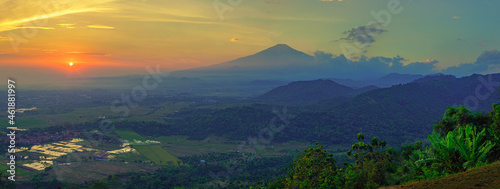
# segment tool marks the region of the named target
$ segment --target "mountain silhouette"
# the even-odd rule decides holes
[[[360,93],[369,91],[378,88],[374,86],[358,89],[358,90],[342,85],[330,80],[326,80],[318,79],[320,80],[306,81],[298,81],[287,84],[289,85],[282,86],[275,88],[254,100],[261,102],[265,102],[275,104],[305,104],[317,102],[324,100],[333,98],[338,97],[344,97],[341,99],[346,99]]]
[[[277,45],[261,51],[255,54],[215,65],[209,66],[206,68],[213,69],[219,69],[224,68],[229,69],[233,68],[238,69],[246,68],[244,69],[260,69],[264,68],[269,69],[282,67],[299,66],[305,66],[310,64],[314,59],[314,57],[300,51],[296,50],[285,44],[277,44]]]

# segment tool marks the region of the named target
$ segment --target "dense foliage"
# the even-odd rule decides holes
[[[500,105],[494,103],[492,111],[486,114],[479,113],[473,114],[463,107],[455,108],[448,108],[442,120],[434,126],[434,132],[427,136],[432,144],[424,149],[421,141],[402,146],[399,151],[392,148],[385,148],[387,143],[374,137],[367,143],[363,142],[364,134],[358,133],[357,138],[358,142],[352,145],[352,149],[346,154],[355,161],[351,163],[345,162],[345,169],[336,168],[335,162],[327,152],[323,150],[321,145],[306,150],[300,155],[296,159],[288,172],[288,177],[280,178],[267,187],[272,188],[376,188],[414,181],[439,178],[445,175],[461,172],[491,163],[499,160],[498,155],[500,151],[497,147],[500,141],[498,135]],[[311,166],[311,162],[322,166]]]
[[[339,181],[335,179],[337,175],[338,171],[335,165],[335,161],[332,154],[328,154],[323,148],[323,146],[316,143],[316,146],[310,148],[306,150],[301,154],[294,160],[293,164],[289,169],[287,177],[276,182],[270,183],[270,188],[298,188],[296,187],[305,188],[326,188],[337,185]]]
[[[80,183],[68,183],[57,180],[50,177],[50,168],[38,174],[28,183],[24,183],[23,188],[45,188],[49,189],[61,187],[66,188],[88,188],[95,189],[110,188],[145,189],[168,188],[243,188],[247,188],[251,186],[261,186],[271,181],[272,178],[278,175],[285,175],[284,169],[293,158],[290,156],[268,157],[257,157],[250,161],[242,157],[241,153],[231,152],[233,153],[212,153],[183,157],[179,158],[186,163],[186,166],[171,167],[165,166],[152,172],[141,172],[125,173],[114,175],[110,175],[107,179],[94,182]],[[0,186],[9,186],[15,183],[5,181],[5,179],[0,181]],[[228,171],[234,168],[234,172]]]

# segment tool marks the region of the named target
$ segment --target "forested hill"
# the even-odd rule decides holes
[[[282,131],[273,133],[273,142],[286,142],[292,140],[303,140],[313,142],[319,141],[325,144],[342,144],[349,145],[354,142],[352,136],[359,132],[374,136],[385,138],[389,144],[397,145],[426,138],[427,134],[431,133],[432,126],[443,117],[443,112],[450,106],[463,104],[464,100],[476,98],[479,105],[476,109],[468,107],[473,111],[490,111],[493,103],[497,101],[496,96],[486,87],[477,87],[485,85],[481,81],[500,81],[500,74],[483,76],[475,75],[463,78],[451,79],[447,76],[431,76],[435,78],[425,82],[414,82],[389,88],[377,89],[361,94],[341,104],[328,106],[327,102],[321,102],[317,104],[318,109],[313,107],[306,110],[300,107],[288,107],[288,112],[294,116]],[[202,139],[212,134],[239,140],[245,140],[250,136],[257,136],[260,130],[268,128],[270,121],[278,115],[272,112],[273,107],[282,114],[284,108],[280,106],[260,104],[240,107],[232,107],[218,110],[212,109],[193,110],[169,115],[165,120],[167,124],[152,123],[124,122],[121,126],[128,126],[140,133],[146,135],[187,135],[197,139]],[[476,97],[476,88],[482,88],[479,91],[482,96]],[[489,99],[483,97],[490,92]],[[278,119],[276,124],[283,124]]]
[[[328,121],[336,131],[340,128],[349,128],[356,132],[369,133],[376,136],[389,135],[387,138],[397,138],[395,140],[412,137],[424,138],[431,130],[436,121],[442,118],[443,113],[447,107],[452,106],[464,105],[464,101],[468,103],[467,107],[473,111],[491,111],[491,104],[498,101],[495,89],[489,90],[482,81],[500,81],[500,74],[494,74],[485,76],[477,75],[461,78],[455,78],[447,75],[433,76],[425,81],[425,78],[405,85],[397,85],[390,88],[378,89],[361,94],[341,104],[332,106],[327,111],[329,115]],[[483,89],[479,91],[481,96],[476,96],[476,88]],[[316,113],[322,115],[325,110]],[[474,109],[474,101],[478,106]],[[482,96],[490,96],[486,99]],[[320,107],[325,107],[323,103]]]
[[[302,104],[313,103],[332,98],[337,97],[343,97],[346,99],[360,93],[378,88],[374,86],[370,86],[359,89],[353,89],[349,87],[342,85],[330,80],[323,80],[319,80],[307,81],[298,81],[290,83],[287,85],[276,88],[253,100],[258,102],[262,102],[274,104]]]

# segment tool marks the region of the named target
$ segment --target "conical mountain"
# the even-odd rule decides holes
[[[240,58],[219,64],[207,67],[210,68],[248,68],[252,69],[273,68],[284,67],[305,66],[309,65],[314,59],[313,57],[307,54],[300,51],[296,50],[289,46],[285,44],[278,44],[274,46],[264,50],[252,55]]]

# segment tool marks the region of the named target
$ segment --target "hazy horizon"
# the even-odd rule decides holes
[[[500,15],[495,9],[500,3],[495,1],[472,2],[468,1],[366,1],[347,0],[287,1],[283,0],[265,1],[236,1],[232,4],[219,1],[180,2],[176,1],[123,1],[117,0],[95,1],[49,1],[37,3],[1,0],[0,58],[1,74],[21,79],[24,84],[48,83],[76,78],[105,77],[145,74],[144,67],[160,65],[162,73],[212,65],[251,55],[277,44],[288,44],[293,48],[310,55],[318,51],[338,57],[343,54],[355,63],[363,59],[398,59],[402,65],[417,63],[412,74],[424,69],[421,74],[443,72],[448,68],[449,74],[465,75],[476,73],[497,73],[500,54],[496,49],[500,46],[500,41],[496,32],[500,26],[494,22]],[[392,66],[394,62],[388,61],[387,65]]]

